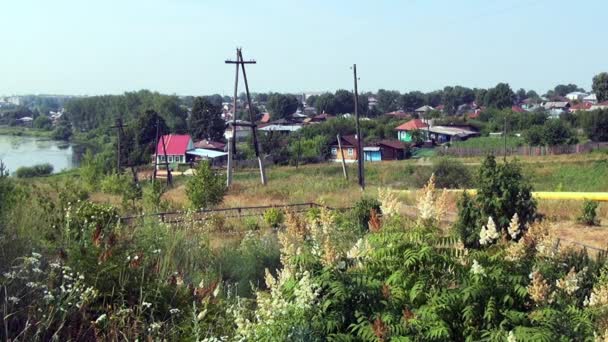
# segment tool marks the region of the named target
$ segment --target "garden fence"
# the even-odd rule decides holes
[[[288,209],[294,212],[304,212],[312,208],[324,208],[330,210],[342,211],[352,209],[349,207],[339,208],[331,207],[311,202],[304,203],[258,206],[237,207],[212,209],[204,209],[191,212],[181,211],[176,211],[155,213],[121,217],[119,222],[127,225],[134,224],[139,220],[143,220],[147,218],[156,218],[162,222],[172,224],[190,221],[198,222],[207,220],[211,215],[221,215],[225,218],[238,218],[254,216],[261,216],[267,210],[272,208],[281,209]],[[188,214],[188,218],[184,217]]]
[[[608,148],[608,142],[588,142],[588,143],[572,145],[542,146],[529,146],[507,147],[506,150],[506,155],[511,156],[540,156],[549,155],[572,154],[576,154],[587,153],[596,150]],[[505,149],[501,148],[491,149],[487,148],[465,147],[458,147],[452,146],[441,149],[438,149],[439,153],[452,156],[463,157],[483,156],[492,154],[493,155],[505,155]]]

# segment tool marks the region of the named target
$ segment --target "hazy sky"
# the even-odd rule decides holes
[[[236,46],[242,46],[245,59],[256,59],[259,63],[247,69],[251,90],[289,92],[352,89],[351,64],[357,63],[361,90],[394,89],[401,91],[417,90],[428,91],[456,84],[471,87],[490,87],[501,81],[509,82],[513,88],[530,88],[543,92],[559,83],[575,83],[588,89],[594,74],[608,70],[607,24],[608,0],[514,0],[510,1],[466,0],[338,1],[324,0],[295,1],[127,0],[3,0],[0,4],[0,94],[40,93],[90,95],[149,89],[171,94],[190,95],[217,93],[232,94],[234,67],[223,64],[225,59],[234,57]]]

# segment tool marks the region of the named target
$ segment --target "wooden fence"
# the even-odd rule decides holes
[[[261,216],[267,210],[272,208],[281,209],[288,209],[294,212],[304,212],[312,208],[324,208],[330,210],[342,211],[351,209],[350,207],[340,208],[331,207],[311,202],[303,203],[276,205],[240,207],[198,210],[193,212],[180,211],[164,212],[121,217],[118,222],[129,225],[148,218],[156,218],[162,222],[172,224],[188,221],[192,221],[199,222],[207,220],[211,215],[221,215],[225,218],[238,218],[254,216]],[[184,218],[187,214],[191,217]]]
[[[608,148],[608,142],[588,142],[588,143],[572,145],[544,146],[530,146],[508,147],[506,149],[506,155],[511,156],[534,156],[587,153],[596,150]],[[462,147],[453,147],[440,148],[436,150],[441,154],[460,157],[483,156],[491,154],[501,156],[505,154],[505,148],[490,149],[486,148]]]

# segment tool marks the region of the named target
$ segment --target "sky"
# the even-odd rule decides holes
[[[506,81],[513,88],[533,89],[541,93],[559,84],[575,83],[589,90],[593,75],[608,70],[608,46],[605,42],[608,31],[605,21],[608,5],[607,0],[514,0],[510,1],[464,0],[386,0],[366,1],[326,0],[292,1],[286,0],[232,1],[192,0],[2,0],[0,6],[0,95],[42,94],[83,95],[115,94],[142,89],[177,95],[232,94],[234,85],[234,66],[224,64],[225,59],[235,58],[235,47],[242,47],[244,59],[255,59],[257,64],[246,67],[251,92],[296,92],[349,90],[353,88],[352,64],[357,63],[360,91],[374,91],[381,88],[408,91],[414,90],[429,91],[452,85],[487,88]]]

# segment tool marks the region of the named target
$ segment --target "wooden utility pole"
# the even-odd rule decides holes
[[[249,115],[251,124],[242,126],[247,126],[251,127],[254,149],[259,165],[261,181],[264,186],[266,183],[266,178],[263,161],[260,155],[259,147],[258,143],[255,119],[251,97],[249,90],[247,77],[246,75],[245,64],[256,64],[256,61],[244,61],[241,49],[237,47],[237,60],[235,61],[226,60],[225,62],[228,64],[237,64],[237,74],[236,83],[238,83],[238,66],[240,65],[244,80],[247,99]],[[233,121],[233,140],[235,139],[235,128],[237,125],[235,118]],[[236,101],[236,86],[235,88],[235,103]],[[236,114],[236,107],[235,109],[235,116]]]
[[[506,134],[507,130],[506,128],[507,124],[507,117],[505,114],[504,121],[503,131],[504,149],[504,160],[506,163],[507,155],[507,138]]]
[[[122,123],[122,119],[118,118],[115,125],[109,127],[117,129],[117,173],[122,175],[122,169],[123,165],[121,162],[121,154],[122,150],[121,141],[121,137],[125,135],[124,130],[125,125]],[[133,164],[129,159],[124,166],[131,168],[134,183],[139,186],[138,180],[137,173]]]
[[[110,126],[110,128],[117,129],[117,173],[120,174],[122,170],[121,159],[121,136],[123,132],[122,127],[123,129],[123,124],[121,118],[117,118],[115,121],[115,125],[114,126]]]
[[[156,125],[156,132],[154,146],[154,163],[153,178],[153,182],[157,181],[156,180],[157,175],[158,159],[158,150],[159,130],[159,119],[157,116]]]
[[[233,107],[232,128],[231,126],[232,137],[228,139],[228,150],[227,173],[227,179],[226,181],[227,187],[230,187],[232,183],[234,164],[234,156],[236,152],[236,132],[237,102],[238,90],[239,68],[239,64],[235,64],[235,79],[234,88]],[[236,57],[238,62],[239,58],[238,49],[237,50]],[[225,62],[228,63],[228,61]]]
[[[356,126],[357,143],[358,173],[358,179],[361,190],[365,190],[364,170],[364,166],[363,161],[364,157],[363,153],[362,142],[363,139],[360,128],[360,123],[358,109],[358,81],[356,68],[356,64],[353,64],[354,88],[354,99]]]
[[[167,184],[169,187],[172,183],[172,176],[167,156],[165,138],[164,140],[164,135],[161,135],[161,141],[163,149],[164,159],[164,163],[166,167],[167,177]]]
[[[344,176],[347,181],[348,179],[348,175],[345,161],[344,152],[342,148],[340,134],[337,135],[338,147],[341,153],[341,160],[343,171]]]

